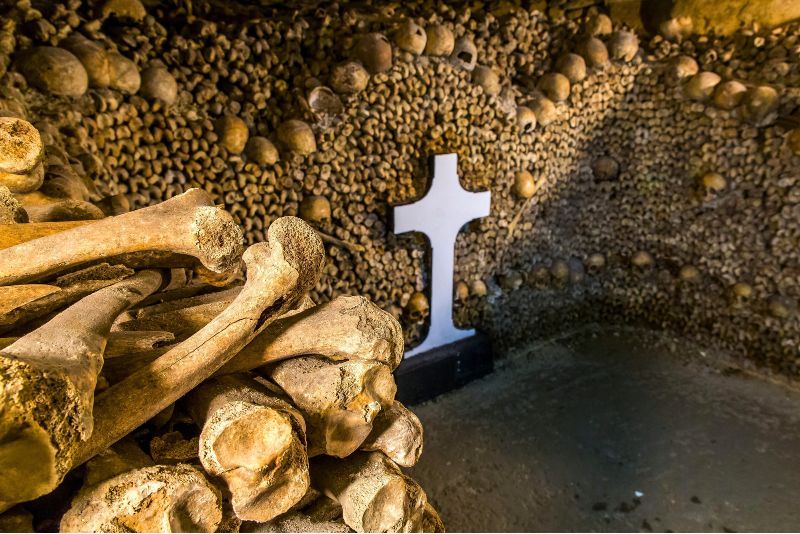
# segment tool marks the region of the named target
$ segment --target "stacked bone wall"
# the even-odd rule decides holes
[[[125,193],[135,208],[156,203],[194,186],[209,190],[244,226],[249,241],[263,241],[265,228],[278,216],[300,214],[302,199],[319,195],[330,201],[330,217],[316,223],[320,230],[345,244],[328,243],[329,263],[313,297],[320,302],[344,294],[363,294],[404,320],[407,343],[417,343],[426,328],[415,292],[427,293],[428,248],[423,240],[391,234],[391,206],[412,201],[425,193],[430,154],[457,152],[463,187],[492,192],[491,216],[468,225],[457,239],[455,277],[463,292],[455,307],[456,324],[488,331],[500,349],[586,321],[641,322],[710,341],[786,375],[797,377],[800,324],[794,310],[800,296],[798,163],[786,140],[800,92],[800,27],[737,33],[731,37],[694,37],[678,42],[643,35],[637,57],[592,69],[556,107],[552,122],[525,132],[517,121],[517,106],[535,104],[538,83],[562,54],[578,50],[585,22],[599,7],[545,13],[523,6],[477,11],[435,3],[371,9],[342,3],[291,11],[270,7],[171,2],[150,6],[141,21],[109,16],[93,3],[76,1],[41,6],[20,2],[3,17],[0,39],[0,108],[32,119],[50,144],[62,146],[79,172],[91,178],[101,195]],[[35,46],[56,46],[76,30],[133,61],[139,69],[165,67],[177,82],[177,98],[169,106],[144,94],[92,88],[80,97],[57,97],[29,86],[22,74],[23,51]],[[688,99],[671,77],[671,61],[682,54],[695,58],[700,68],[750,85],[770,84],[779,94],[779,106],[764,121]],[[333,67],[349,60],[359,35],[381,31],[394,45],[391,69],[371,76],[364,91],[339,97],[343,108],[329,114],[310,109],[308,96],[313,87],[329,85]],[[499,92],[475,83],[472,73],[447,58],[399,51],[391,35],[408,16],[424,27],[439,23],[475,42],[478,63],[499,74]],[[226,150],[215,122],[227,114],[244,120],[250,135],[270,138],[281,148],[279,161],[263,165]],[[282,125],[290,119],[304,120],[313,128],[317,150],[305,156],[287,150],[278,142]],[[534,195],[527,200],[514,193],[515,177],[526,169],[534,179]],[[612,158],[620,166],[615,176],[601,176],[595,165],[600,157]],[[703,187],[701,177],[712,172],[724,177],[725,187],[715,192]],[[749,287],[749,298],[733,291],[736,283]],[[133,1],[108,4],[142,7]]]

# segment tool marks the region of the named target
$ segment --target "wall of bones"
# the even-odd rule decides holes
[[[391,234],[390,206],[418,199],[426,190],[429,154],[457,152],[463,187],[492,192],[492,215],[466,226],[456,242],[456,323],[489,332],[502,350],[529,338],[594,320],[640,322],[699,338],[736,352],[748,361],[791,377],[800,374],[798,300],[800,296],[800,130],[800,25],[740,32],[728,37],[690,36],[684,21],[664,25],[662,35],[641,36],[601,15],[601,5],[546,14],[527,6],[497,5],[471,11],[466,4],[411,2],[375,8],[342,2],[290,11],[275,5],[162,2],[145,8],[136,1],[34,3],[22,0],[0,17],[0,111],[32,120],[49,146],[43,189],[18,197],[32,206],[40,195],[67,196],[55,179],[72,173],[91,180],[87,201],[104,200],[107,211],[127,202],[134,208],[157,203],[195,186],[207,190],[243,225],[248,242],[261,241],[270,222],[281,215],[299,215],[324,233],[329,260],[312,297],[319,302],[344,294],[363,294],[402,320],[407,342],[414,344],[424,332],[427,309],[427,245],[418,238]],[[74,201],[63,218],[88,216]]]

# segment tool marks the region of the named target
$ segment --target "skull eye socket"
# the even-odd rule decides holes
[[[473,57],[471,53],[467,51],[462,51],[457,54],[458,58],[466,63],[471,63]]]

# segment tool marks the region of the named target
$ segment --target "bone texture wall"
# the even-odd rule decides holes
[[[390,227],[391,207],[424,194],[430,154],[456,152],[465,189],[492,191],[492,215],[463,229],[456,244],[456,323],[488,331],[500,350],[589,321],[642,323],[678,332],[735,352],[743,363],[795,378],[800,374],[800,323],[796,311],[800,290],[800,193],[799,168],[800,26],[742,31],[726,37],[693,36],[686,19],[665,22],[660,35],[637,35],[603,15],[603,6],[583,1],[544,11],[525,3],[408,2],[370,5],[343,2],[296,8],[231,2],[164,2],[145,6],[134,0],[32,4],[24,0],[5,10],[0,30],[0,111],[29,118],[44,134],[53,155],[45,182],[66,169],[92,182],[94,199],[123,193],[134,208],[155,203],[193,186],[209,190],[240,220],[250,241],[261,240],[270,221],[281,215],[302,215],[327,235],[329,262],[313,297],[321,301],[343,294],[364,294],[403,320],[408,344],[416,343],[425,330],[427,249],[423,239],[394,237]],[[44,47],[66,48],[76,61],[52,61],[60,53]]]

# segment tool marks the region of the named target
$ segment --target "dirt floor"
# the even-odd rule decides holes
[[[537,345],[508,359],[494,374],[430,402],[413,407],[425,426],[425,448],[419,465],[412,470],[441,513],[449,531],[800,531],[800,392],[745,375],[696,347],[648,332],[594,328]]]

